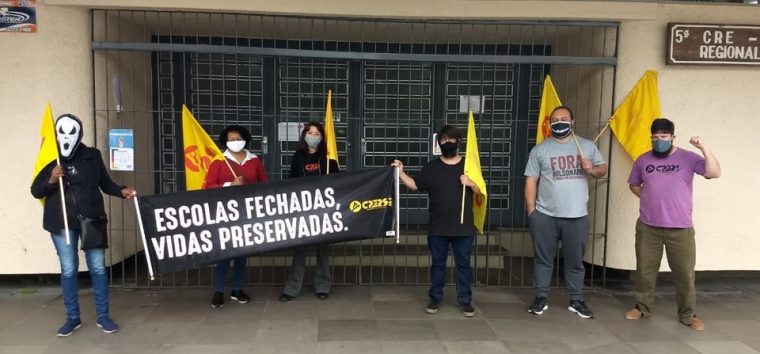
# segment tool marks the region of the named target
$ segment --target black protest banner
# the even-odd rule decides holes
[[[372,170],[293,179],[283,181],[140,197],[136,204],[151,275],[190,269],[225,259],[309,244],[332,243],[396,235],[397,178],[392,167]]]

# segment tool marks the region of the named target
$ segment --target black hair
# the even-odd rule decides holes
[[[454,125],[450,125],[446,124],[440,129],[437,134],[437,141],[439,145],[444,137],[456,140],[457,143],[461,141],[462,136],[458,128],[457,129]]]
[[[652,122],[650,130],[651,134],[653,135],[657,133],[674,134],[674,123],[666,118],[657,118]]]
[[[228,134],[231,132],[236,132],[241,135],[241,136],[245,141],[247,146],[251,141],[252,137],[247,129],[239,125],[232,125],[227,127],[221,132],[219,136],[219,140],[223,148],[225,147],[228,140]]]
[[[571,120],[574,120],[574,114],[572,110],[569,107],[560,105],[553,109],[549,116],[550,118],[556,111],[561,110],[566,110],[569,112]]]
[[[320,157],[327,155],[327,145],[326,141],[327,139],[324,127],[318,122],[312,121],[305,124],[300,136],[296,149],[296,151],[302,151],[308,153],[308,145],[305,140],[305,136],[312,126],[317,128],[322,138],[317,147],[316,152]]]

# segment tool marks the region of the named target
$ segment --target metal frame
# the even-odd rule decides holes
[[[247,57],[262,58],[265,72],[262,80],[265,91],[277,87],[269,99],[263,97],[262,119],[271,119],[262,123],[263,135],[276,133],[276,122],[292,120],[292,115],[282,119],[284,112],[313,114],[312,110],[302,111],[301,96],[310,95],[309,100],[320,99],[314,92],[294,92],[298,105],[285,111],[280,101],[279,70],[291,62],[312,62],[310,77],[314,77],[314,70],[325,64],[317,64],[335,60],[348,63],[348,92],[342,93],[347,101],[346,106],[335,110],[348,112],[344,122],[338,124],[339,129],[344,129],[349,136],[364,136],[365,127],[363,121],[364,103],[365,63],[397,63],[399,74],[403,65],[429,64],[431,72],[431,123],[431,130],[441,119],[461,123],[461,117],[446,118],[447,87],[445,74],[449,67],[468,67],[466,85],[500,85],[495,78],[483,81],[487,68],[507,65],[516,71],[515,86],[515,106],[510,110],[521,116],[508,128],[515,139],[515,144],[525,144],[528,149],[535,131],[536,97],[541,97],[535,82],[539,82],[550,67],[564,71],[565,87],[557,87],[562,92],[580,91],[580,82],[572,83],[573,74],[580,77],[580,69],[601,68],[602,90],[606,87],[614,89],[614,78],[617,59],[618,24],[611,22],[551,21],[422,21],[399,19],[315,18],[299,16],[279,16],[177,12],[93,10],[93,32],[92,47],[93,63],[104,62],[98,55],[106,53],[118,53],[116,73],[122,70],[120,64],[129,67],[132,63],[122,57],[122,53],[130,53],[124,57],[140,56],[134,53],[148,53],[150,65],[156,65],[159,55],[177,56],[184,61],[200,54],[222,57],[223,66],[228,55],[234,65]],[[332,254],[333,260],[342,259],[344,263],[353,257],[358,257],[358,268],[343,267],[343,281],[349,284],[427,284],[424,257],[415,255],[423,244],[423,226],[414,221],[403,231],[411,241],[397,246],[374,240],[346,244]],[[269,42],[265,47],[264,35],[260,39],[244,38],[252,33],[238,33],[238,18],[247,19],[249,27],[253,18],[270,21],[302,21],[314,27],[315,21],[350,26],[357,23],[363,26],[386,27],[387,33],[373,33],[372,38],[365,38],[364,33],[354,42],[337,38],[322,38],[324,50],[303,49],[300,40],[315,40],[309,36],[302,37],[300,22],[296,37],[276,34],[278,26],[273,26],[273,32],[266,34]],[[473,254],[475,279],[487,285],[522,287],[530,287],[528,257],[502,253],[496,248],[503,247],[498,235],[504,234],[504,230],[489,228],[488,235],[476,245]],[[149,15],[158,21],[169,17],[168,31],[157,28],[149,34],[158,42],[128,41],[129,33],[135,25],[123,27],[121,22],[114,32],[95,34],[95,19],[99,13],[108,30],[108,14],[116,14],[116,21],[123,15],[139,22],[141,13],[145,22]],[[160,277],[157,283],[146,284],[137,278],[132,282],[121,278],[121,286],[205,286],[210,284],[208,266],[195,271],[176,274]],[[249,258],[249,265],[253,266],[248,275],[248,282],[256,284],[278,284],[278,276],[283,270],[276,265],[287,264],[287,252],[276,254],[271,267],[257,256]],[[551,55],[545,51],[532,49],[546,42],[555,47],[578,45],[584,39],[592,39],[589,53],[594,52],[594,36],[600,28],[604,37],[603,48],[605,55],[587,56],[579,48],[576,55]],[[211,41],[216,34],[187,31],[184,15],[197,20],[207,15],[210,27],[213,18],[223,19],[227,16],[235,16],[234,34],[228,33],[224,25],[221,31],[221,41]],[[522,39],[517,43],[482,40],[470,43],[461,36],[469,30],[469,35],[480,25],[491,26],[506,26],[502,36],[529,34],[527,42]],[[193,99],[196,94],[180,86],[196,82],[192,72],[183,67],[170,69],[182,75],[181,81],[171,82],[172,106],[177,105],[174,99]],[[270,136],[270,144],[261,152],[272,154],[270,160],[282,160],[268,168],[271,177],[278,178],[286,159],[279,155],[289,149],[287,144],[282,146]],[[602,286],[606,286],[606,249],[607,215],[609,211],[609,179],[599,179],[595,187],[598,191],[606,183],[604,214],[604,254],[602,258]],[[407,26],[424,26],[424,32],[411,35],[411,44],[397,42],[390,32],[390,25]],[[339,134],[339,148],[353,165],[364,165],[364,151],[350,147],[351,141]],[[108,89],[103,93],[95,89],[93,111],[113,118]],[[428,26],[447,25],[446,41],[429,39]],[[112,63],[105,62],[105,77],[93,67],[93,86],[97,87],[104,79],[108,82]],[[519,236],[521,231],[512,229],[507,236],[520,240],[510,241],[509,248],[527,248],[525,238]],[[556,29],[552,40],[551,27],[571,27],[578,33],[570,31],[561,40]],[[509,178],[519,179],[521,164],[513,161],[510,166]],[[428,49],[434,45],[454,46],[453,54]],[[593,114],[606,117],[606,107],[600,92],[598,111]],[[518,212],[519,205],[508,205],[513,210],[510,219],[525,218]],[[402,46],[422,44],[422,50],[403,52]],[[521,192],[520,181],[509,181],[516,188],[508,191],[509,195]],[[309,84],[311,78],[299,78],[294,81],[300,91],[302,84]],[[606,48],[608,36],[616,44],[611,56]],[[410,91],[405,97],[393,95],[395,102],[414,99]],[[394,117],[396,125],[408,122],[398,111]],[[141,113],[162,114],[155,100],[153,110]],[[381,124],[375,127],[387,135],[392,132]],[[606,82],[604,78],[608,69],[612,72],[612,82]],[[106,108],[97,100],[101,94],[106,95]],[[177,176],[177,183],[181,182],[181,171],[166,171]],[[228,124],[227,117],[220,122],[208,120],[207,124]],[[380,264],[371,263],[365,263],[364,259],[381,259]],[[132,271],[137,274],[141,269],[137,259]],[[152,80],[158,80],[156,67],[152,67]],[[348,100],[348,95],[357,90],[360,96]],[[384,266],[385,259],[392,259],[393,267]],[[479,126],[479,130],[498,129],[493,126]],[[590,275],[591,283],[595,283],[594,265]],[[224,85],[221,91],[208,93],[227,95]],[[201,44],[200,38],[219,44]],[[133,110],[127,109],[117,114],[137,113]],[[189,44],[182,38],[195,38],[195,42]],[[149,173],[160,175],[163,171],[151,169]],[[233,115],[240,116],[242,112],[235,107]],[[592,243],[598,236],[598,232],[592,231]],[[559,272],[554,286],[561,285]],[[486,38],[486,27],[482,27],[482,38]],[[121,210],[122,221],[129,211]],[[586,126],[591,130],[594,122],[588,121]],[[401,223],[410,221],[409,216],[404,216]],[[253,40],[259,40],[260,46],[253,46]],[[113,122],[110,117],[105,124],[109,127]],[[584,34],[582,30],[590,28],[592,32]],[[514,160],[514,151],[510,151],[510,160]],[[327,44],[331,44],[334,50],[327,50]],[[198,117],[202,123],[209,117]],[[541,34],[537,28],[545,25]],[[479,82],[473,75],[482,77]],[[607,33],[611,28],[615,34]],[[333,273],[339,273],[334,266]],[[183,19],[175,22],[175,17]],[[394,85],[404,85],[400,81]],[[122,264],[122,274],[126,271]]]

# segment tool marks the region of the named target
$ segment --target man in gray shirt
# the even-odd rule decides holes
[[[583,259],[589,228],[589,223],[587,214],[588,186],[587,176],[602,177],[607,173],[607,166],[594,142],[576,136],[572,133],[574,121],[572,112],[568,107],[560,106],[553,110],[550,119],[552,137],[545,140],[531,150],[525,173],[525,200],[534,249],[534,275],[535,299],[527,311],[538,316],[548,309],[546,302],[553,271],[554,259],[559,241],[562,242],[565,280],[570,296],[570,304],[568,309],[583,318],[591,318],[595,315],[585,304],[582,298],[583,281],[585,274]]]

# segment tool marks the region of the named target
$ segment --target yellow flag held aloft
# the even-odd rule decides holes
[[[34,180],[45,167],[52,162],[58,160],[58,154],[55,129],[54,124],[54,119],[49,102],[46,106],[42,119],[40,130],[40,139],[41,137],[40,149],[35,163],[33,176],[32,180]],[[44,204],[45,198],[41,199],[41,203]]]
[[[658,96],[657,79],[657,71],[647,70],[622,103],[616,110],[611,121],[610,126],[618,140],[630,157],[634,160],[647,151],[651,150],[650,127],[654,119],[661,116],[661,110]]]
[[[224,160],[223,154],[185,105],[182,106],[182,114],[183,144],[185,170],[186,190],[196,190],[202,188],[209,167],[214,160]]]
[[[541,98],[540,109],[538,117],[538,122],[536,140],[536,144],[540,144],[544,139],[551,136],[550,119],[550,115],[555,108],[562,105],[554,86],[549,75],[546,75],[543,86]]]
[[[34,172],[33,179],[35,179],[40,172],[50,163],[58,159],[58,154],[55,129],[54,124],[54,120],[50,104],[48,103],[46,106],[43,116],[40,128],[40,137],[41,139],[40,148],[34,168]]]
[[[331,90],[328,90],[328,95],[326,107],[325,121],[324,128],[325,128],[327,151],[327,158],[331,160],[335,160],[339,166],[339,161],[335,131],[332,109],[331,98]],[[328,162],[328,174],[329,172],[329,164]]]
[[[467,133],[466,151],[464,173],[471,181],[477,185],[482,194],[475,194],[473,197],[473,220],[476,227],[482,235],[483,232],[487,208],[487,187],[483,176],[480,162],[478,142],[476,132],[473,114],[474,113],[470,112]]]

